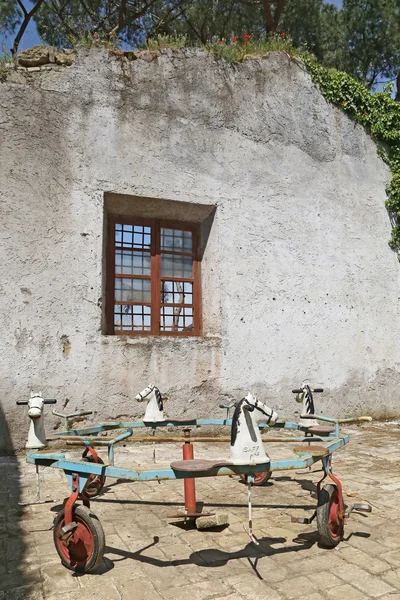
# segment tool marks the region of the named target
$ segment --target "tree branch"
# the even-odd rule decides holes
[[[274,20],[274,25],[275,27],[274,32],[277,30],[284,7],[285,3],[285,0],[277,0],[276,11],[275,9]]]
[[[268,31],[268,33],[272,33],[275,32],[275,27],[270,4],[269,0],[263,0],[264,9],[265,9],[267,27]]]
[[[23,4],[20,0],[16,0],[21,8],[22,8],[24,15],[23,21],[15,38],[13,46],[11,50],[11,54],[14,55],[17,53],[20,41],[31,19],[38,11],[41,5],[43,4],[44,0],[37,0],[36,4],[32,8],[30,12],[27,12]]]

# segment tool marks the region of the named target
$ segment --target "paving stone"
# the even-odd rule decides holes
[[[392,568],[388,561],[380,560],[376,557],[372,557],[367,553],[351,547],[340,548],[339,556],[348,562],[355,564],[372,573],[378,575],[383,573]],[[380,556],[383,558],[384,554]]]
[[[297,599],[306,596],[306,597],[312,595],[315,591],[315,584],[311,580],[304,576],[292,578],[276,584],[276,588],[285,598],[292,599]]]
[[[266,582],[255,577],[254,574],[241,574],[229,578],[229,584],[239,592],[244,598],[248,598],[252,600],[263,600],[267,598],[270,600],[279,600],[283,597]]]
[[[372,597],[378,597],[395,590],[393,587],[389,585],[378,577],[370,575],[368,572],[354,564],[350,564],[335,570],[335,573],[338,577],[350,583],[366,594]]]
[[[342,581],[332,573],[324,571],[322,572],[312,573],[308,573],[307,576],[315,585],[318,589],[323,591],[329,589],[333,587],[342,585]]]
[[[5,591],[0,592],[0,600],[44,600],[45,598],[42,592],[40,585],[27,585],[29,586],[16,587],[13,589],[9,589]]]
[[[222,580],[215,581],[204,581],[175,588],[165,589],[162,593],[162,597],[166,600],[177,600],[177,598],[187,598],[191,600],[206,600],[217,596],[221,597],[229,594],[231,590],[229,586]]]
[[[383,578],[388,584],[393,586],[398,590],[400,590],[400,569],[394,569],[394,568],[384,573]]]
[[[337,587],[332,588],[326,591],[326,598],[334,600],[342,599],[345,600],[368,600],[370,597],[361,592],[349,584],[345,584]]]

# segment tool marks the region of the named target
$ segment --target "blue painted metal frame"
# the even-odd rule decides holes
[[[253,474],[259,472],[306,468],[323,459],[320,452],[312,452],[312,446],[304,446],[304,455],[297,459],[272,461],[256,465],[236,465],[222,466],[202,472],[183,472],[175,471],[170,467],[159,466],[137,467],[133,469],[125,469],[109,465],[104,465],[76,460],[66,460],[64,452],[27,453],[27,462],[64,470],[70,486],[72,486],[72,473],[79,473],[80,491],[81,492],[90,474],[106,476],[112,478],[119,478],[134,481],[146,481],[169,480],[204,477],[236,475],[242,474]],[[328,451],[329,455],[340,447],[349,442],[349,436],[343,435],[336,438],[329,438],[322,445]]]

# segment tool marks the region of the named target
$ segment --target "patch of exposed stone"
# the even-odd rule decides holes
[[[21,52],[17,57],[17,63],[18,65],[29,69],[46,65],[55,65],[70,66],[75,62],[76,56],[75,50],[71,49],[63,49],[59,50],[49,46],[40,46],[38,45]]]
[[[37,45],[27,50],[23,51],[14,58],[8,62],[0,64],[0,82],[7,81],[13,83],[24,83],[27,77],[30,73],[54,70],[61,70],[72,65],[76,59],[76,51],[73,49],[56,49],[50,46],[41,46]]]

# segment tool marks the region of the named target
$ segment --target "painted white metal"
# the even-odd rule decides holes
[[[261,402],[249,392],[248,395],[237,403],[232,419],[230,457],[234,464],[258,464],[268,462],[270,459],[264,449],[257,421],[262,420],[268,424],[274,424],[278,418],[278,414]]]
[[[161,393],[159,389],[153,384],[149,384],[144,390],[136,395],[136,400],[140,402],[145,400],[148,402],[143,420],[145,422],[161,422],[165,420],[163,410],[163,402]]]
[[[28,440],[26,444],[26,449],[38,449],[43,448],[47,445],[44,424],[44,416],[43,412],[44,402],[41,391],[40,393],[32,393],[29,401],[28,402],[28,415],[31,421],[28,433]]]

